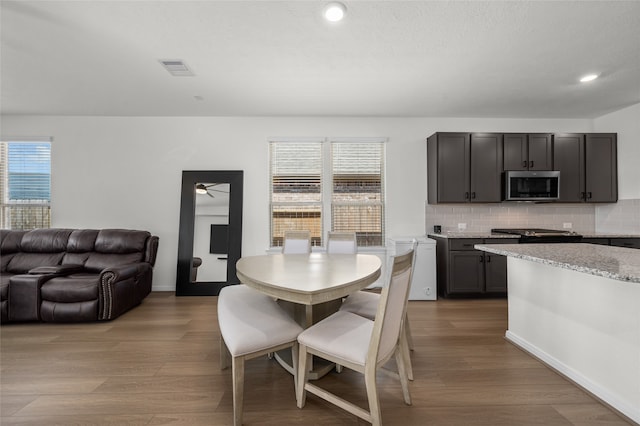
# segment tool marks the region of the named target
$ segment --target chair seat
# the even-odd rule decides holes
[[[340,311],[321,321],[310,328],[302,332],[298,337],[298,342],[310,348],[320,349],[326,354],[364,366],[374,325],[373,321],[352,313],[343,311]]]
[[[244,285],[234,285],[222,288],[218,300],[218,317],[221,333],[231,355],[235,357],[245,355],[289,342],[294,341],[296,337],[303,329],[270,297]]]
[[[350,312],[374,321],[380,299],[380,294],[366,291],[359,291],[350,295],[349,295],[341,306],[339,310]]]

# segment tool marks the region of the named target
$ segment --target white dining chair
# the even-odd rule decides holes
[[[361,290],[350,295],[345,299],[340,307],[340,310],[347,311],[364,317],[374,321],[381,298],[380,294],[371,291]],[[406,340],[406,345],[403,345],[404,351],[403,355],[406,361],[408,380],[414,380],[413,370],[410,355],[410,351],[414,349],[408,314],[407,313],[403,323],[402,338]],[[415,241],[411,250],[415,256],[417,245],[417,241]],[[415,257],[411,263],[415,265]]]
[[[303,408],[306,402],[306,393],[309,392],[377,426],[381,425],[381,412],[376,381],[376,374],[390,358],[395,357],[399,373],[384,370],[400,380],[405,404],[411,405],[409,383],[405,369],[406,365],[401,346],[407,342],[401,337],[412,273],[413,251],[393,257],[393,265],[388,284],[382,290],[380,303],[374,321],[347,311],[339,311],[307,329],[298,336],[299,348],[298,374],[296,391],[298,408]],[[307,368],[311,356],[317,356],[364,374],[367,396],[369,404],[369,411],[341,398],[336,395],[309,382]]]
[[[222,288],[218,297],[218,320],[221,333],[220,350],[220,365],[222,370],[228,367],[230,354],[232,367],[233,421],[234,426],[242,425],[245,361],[283,349],[291,348],[295,373],[297,361],[297,336],[303,329],[277,303],[273,298],[244,285],[233,285]],[[294,387],[296,382],[294,373]]]
[[[330,254],[353,254],[357,253],[357,241],[355,232],[346,232],[330,231],[327,233],[326,252]]]
[[[305,230],[301,231],[286,231],[284,235],[283,247],[282,254],[307,254],[311,252],[311,242],[310,231]]]

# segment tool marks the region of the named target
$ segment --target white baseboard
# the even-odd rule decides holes
[[[640,424],[640,407],[632,405],[631,403],[621,399],[604,388],[547,353],[511,332],[507,330],[505,336],[507,340],[530,354],[575,383],[622,414],[638,424]]]

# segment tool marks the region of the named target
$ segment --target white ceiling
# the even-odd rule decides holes
[[[591,118],[640,102],[640,1],[344,1],[348,9],[346,20],[333,26],[320,19],[324,1],[27,1],[1,1],[1,114],[32,114],[149,116],[385,116]],[[182,59],[197,74],[192,77],[173,77],[159,64],[158,59]],[[592,71],[602,76],[590,84],[579,84],[577,78]]]

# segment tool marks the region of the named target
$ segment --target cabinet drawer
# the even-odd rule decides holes
[[[454,251],[463,250],[475,250],[474,245],[483,243],[483,239],[478,238],[476,239],[451,239],[449,249]]]

